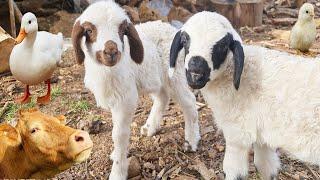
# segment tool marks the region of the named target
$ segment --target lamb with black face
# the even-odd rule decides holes
[[[199,56],[195,56],[191,58],[188,64],[188,68],[186,71],[186,75],[188,84],[191,88],[195,89],[199,89],[203,88],[210,79],[209,78],[211,69],[210,69],[208,64],[203,57]]]

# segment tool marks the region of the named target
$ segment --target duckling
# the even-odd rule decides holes
[[[48,32],[42,31],[38,31],[38,25],[36,16],[32,13],[28,12],[29,13],[24,14],[22,18],[20,31],[18,36],[16,39],[17,46],[16,44],[11,53],[9,61],[10,69],[14,77],[26,85],[25,91],[23,96],[15,100],[20,103],[27,103],[31,100],[29,88],[30,85],[36,85],[44,81],[47,85],[47,92],[45,96],[39,97],[37,99],[38,104],[45,104],[50,102],[50,96],[51,90],[50,83],[50,79],[54,71],[58,66],[61,62],[61,57],[63,50],[63,35],[60,33],[56,34],[52,34]]]
[[[293,27],[290,36],[290,47],[294,49],[299,50],[302,52],[308,52],[310,47],[311,47],[314,42],[316,38],[316,24],[314,18],[315,13],[314,12],[314,8],[312,4],[308,3],[304,3],[301,7],[299,11],[298,19],[294,26]]]

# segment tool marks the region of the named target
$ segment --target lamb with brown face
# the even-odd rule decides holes
[[[94,95],[98,106],[111,111],[113,127],[112,134],[112,139],[114,143],[114,149],[111,155],[113,163],[109,179],[116,180],[123,180],[127,179],[128,167],[128,161],[127,157],[130,134],[130,126],[135,110],[138,105],[139,95],[147,94],[151,96],[154,103],[145,124],[141,128],[141,135],[152,136],[160,129],[162,117],[171,96],[179,103],[184,114],[185,124],[185,149],[191,151],[196,151],[200,137],[195,97],[186,84],[186,79],[184,69],[180,68],[171,80],[168,76],[168,62],[170,46],[172,40],[177,30],[169,24],[158,21],[145,23],[134,26],[125,11],[113,1],[109,1],[103,1],[90,5],[75,22],[72,33],[72,40],[75,51],[77,62],[84,63],[85,69],[85,76],[84,81],[85,85]],[[177,66],[184,66],[179,61]]]

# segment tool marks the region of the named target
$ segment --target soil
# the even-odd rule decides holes
[[[154,137],[144,137],[140,135],[140,128],[145,122],[151,109],[152,103],[151,99],[147,96],[141,96],[139,105],[136,111],[131,127],[131,134],[129,152],[128,157],[134,157],[132,161],[135,165],[131,166],[129,174],[133,174],[138,175],[131,179],[156,179],[160,177],[164,179],[203,179],[197,165],[204,163],[204,170],[213,173],[213,179],[223,179],[222,163],[225,149],[225,142],[222,134],[215,125],[211,110],[205,106],[202,106],[203,100],[199,93],[195,93],[197,96],[197,101],[200,102],[199,117],[201,132],[201,139],[197,153],[184,152],[183,148],[184,138],[184,124],[182,112],[175,102],[171,101],[163,118],[162,127],[160,131]],[[91,137],[94,142],[94,146],[91,157],[85,162],[75,165],[68,170],[56,176],[57,179],[106,179],[110,173],[112,162],[109,157],[113,147],[111,136],[112,126],[111,113],[96,106],[94,96],[85,88],[83,83],[84,73],[84,67],[76,63],[72,49],[69,48],[63,55],[63,65],[55,73],[52,79],[53,88],[55,92],[52,100],[50,104],[37,107],[41,110],[49,114],[61,114],[65,115],[69,126],[76,128],[87,130],[91,133]],[[244,27],[239,30],[244,40],[248,44],[260,44],[272,48],[279,49],[291,52],[286,45],[286,42],[276,37],[271,38],[270,32],[276,29],[290,30],[292,25],[275,25],[271,23],[267,23],[268,17],[266,17],[264,26],[253,28]],[[295,179],[319,179],[320,170],[319,167],[306,164],[291,158],[279,149],[282,166],[278,178],[282,180]],[[17,81],[11,76],[2,76],[0,79],[0,106],[2,106],[7,102],[13,103],[14,99],[23,93],[23,84]],[[50,28],[53,33],[62,29],[66,32],[71,32],[70,28],[72,23],[77,16],[73,14],[69,15],[65,12],[60,12],[60,18],[53,17],[47,19],[48,21],[66,19],[62,22],[53,22],[58,25]],[[250,158],[249,179],[261,179],[253,164],[253,154],[251,151]],[[33,95],[38,96],[44,94],[46,89],[44,85],[40,85],[31,88]],[[312,49],[316,51],[320,48],[319,37]],[[6,117],[10,117],[8,111],[2,116],[8,120],[13,121]]]

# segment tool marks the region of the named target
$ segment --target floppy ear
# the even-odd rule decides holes
[[[234,79],[233,81],[235,89],[238,90],[238,89],[240,85],[241,74],[242,74],[244,63],[244,55],[243,48],[240,42],[236,40],[232,40],[234,41],[230,44],[230,49],[233,53],[234,65],[234,73],[233,77]]]
[[[133,24],[131,23],[123,22],[128,24],[127,25],[127,26],[124,34],[127,35],[130,47],[130,55],[133,61],[134,61],[138,64],[141,64],[143,60],[144,56],[144,49],[140,38],[138,33],[135,28]]]
[[[171,45],[170,52],[170,68],[174,68],[175,67],[177,58],[180,51],[183,47],[183,45],[181,41],[181,31],[178,31],[175,36]]]
[[[78,63],[81,64],[84,62],[85,56],[85,55],[82,49],[81,48],[81,40],[84,34],[84,27],[81,26],[79,21],[77,21],[74,25],[73,27],[71,36],[72,40],[72,44],[75,52],[75,56]]]

